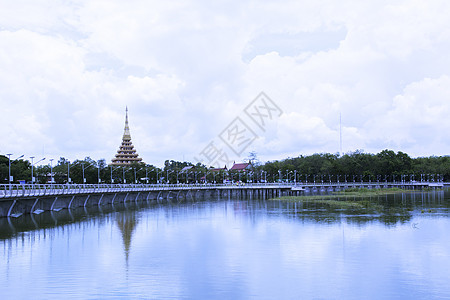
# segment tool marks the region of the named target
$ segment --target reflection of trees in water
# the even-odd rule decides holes
[[[406,223],[411,221],[413,215],[410,210],[405,209],[394,212],[386,211],[378,211],[347,209],[319,208],[315,207],[310,209],[294,212],[288,212],[287,214],[291,217],[305,221],[313,221],[319,223],[341,223],[344,219],[346,223],[350,224],[361,225],[361,226],[371,222],[380,222],[387,226],[394,226],[399,223],[401,224]]]
[[[364,209],[357,209],[351,208],[335,207],[322,203],[312,201],[299,201],[295,202],[283,201],[270,201],[267,207],[268,213],[277,213],[286,217],[304,221],[313,221],[319,223],[335,223],[342,222],[345,218],[345,222],[350,224],[363,225],[370,222],[380,222],[388,227],[410,222],[413,216],[413,212],[419,212],[424,210],[431,211],[436,208],[446,209],[450,209],[450,202],[447,194],[443,191],[433,191],[429,192],[421,192],[413,193],[409,192],[368,198],[369,199],[360,198],[355,200],[370,204]]]
[[[125,211],[116,213],[116,220],[118,228],[121,232],[124,245],[125,254],[126,258],[126,262],[128,263],[130,249],[132,238],[133,233],[137,225],[136,212],[135,210]]]
[[[389,226],[410,221],[414,213],[421,213],[422,209],[430,217],[441,215],[435,213],[438,209],[447,213],[450,209],[450,191],[446,189],[427,192],[410,192],[374,197],[370,200],[384,207],[379,211],[342,209],[329,207],[313,203],[301,202],[269,201],[261,199],[233,199],[233,213],[248,218],[253,224],[260,221],[261,212],[265,212],[268,218],[276,218],[281,215],[293,219],[325,223],[341,222],[344,218],[346,223],[363,224],[370,222],[377,221]],[[42,232],[46,234],[54,231],[46,229],[59,228],[63,229],[70,224],[79,224],[76,226],[84,226],[84,224],[95,224],[103,219],[116,218],[119,229],[121,230],[127,259],[129,254],[132,236],[137,224],[136,216],[133,211],[140,208],[130,203],[126,205],[121,204],[113,206],[106,205],[101,207],[96,206],[84,208],[78,208],[53,212],[46,212],[36,215],[23,215],[18,218],[0,218],[0,240],[12,238],[17,236],[24,232],[37,233]],[[166,217],[171,219],[176,218],[181,208],[187,214],[207,214],[204,210],[212,206],[215,201],[207,200],[193,203],[156,205],[166,210]],[[224,209],[228,208],[224,203]]]

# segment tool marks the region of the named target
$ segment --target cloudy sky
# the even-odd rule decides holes
[[[349,151],[360,149],[374,153],[387,148],[407,152],[411,157],[450,154],[450,44],[450,2],[445,0],[415,1],[352,0],[332,1],[209,1],[93,0],[89,1],[39,0],[0,0],[0,123],[2,134],[0,153],[51,158],[83,159],[86,155],[96,160],[113,158],[121,142],[127,105],[133,142],[144,162],[160,166],[165,159],[195,161],[227,156],[228,160],[240,161],[254,150],[262,161],[315,153]],[[262,91],[278,110],[259,110],[267,118],[262,128],[244,110],[249,107],[258,107],[254,101]],[[236,137],[238,133],[247,132],[247,137]]]

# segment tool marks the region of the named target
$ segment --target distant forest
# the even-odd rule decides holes
[[[322,181],[366,181],[399,181],[403,180],[408,181],[414,180],[418,181],[423,180],[434,181],[443,180],[447,181],[450,180],[450,156],[438,156],[411,158],[408,154],[401,152],[396,153],[391,150],[383,150],[377,154],[365,153],[359,150],[341,156],[334,154],[315,154],[308,156],[301,156],[293,158],[289,158],[279,161],[267,162],[259,167],[270,174],[274,174],[280,170],[285,173],[281,176],[286,179],[286,170],[289,178],[290,171],[300,175],[299,181],[313,181],[315,176],[316,182]]]
[[[367,153],[359,150],[340,156],[336,154],[323,153],[284,159],[262,163],[258,160],[257,153],[251,152],[245,162],[251,162],[253,167],[245,172],[212,172],[209,166],[171,160],[166,160],[162,168],[142,163],[133,164],[128,167],[109,167],[104,159],[96,161],[88,157],[83,160],[77,160],[71,163],[63,157],[53,164],[34,166],[33,171],[37,183],[45,183],[50,181],[52,168],[54,181],[58,183],[67,183],[68,179],[73,183],[83,183],[83,178],[86,183],[121,183],[154,183],[158,182],[171,183],[191,183],[204,181],[205,176],[208,183],[228,181],[259,182],[265,181],[270,182],[288,181],[305,182],[339,182],[414,181],[450,181],[450,156],[436,156],[412,158],[407,153],[384,150],[376,154]],[[14,183],[21,181],[31,182],[31,165],[29,161],[20,159],[11,162],[11,173]],[[0,155],[0,183],[8,183],[8,157]],[[195,167],[183,173],[182,169],[188,166]]]

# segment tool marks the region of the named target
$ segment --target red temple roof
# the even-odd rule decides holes
[[[230,167],[230,171],[236,170],[237,171],[249,169],[247,168],[252,165],[249,163],[235,163],[232,167],[231,169]]]

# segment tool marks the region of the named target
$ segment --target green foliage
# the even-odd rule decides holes
[[[21,159],[17,160],[13,160],[11,156],[11,175],[14,179],[13,183],[18,183],[18,180],[22,180],[31,181],[31,165],[28,161]],[[7,183],[9,182],[8,178],[9,174],[9,161],[8,156],[0,155],[0,183]]]
[[[253,163],[253,171],[252,180],[257,181],[263,179],[272,182],[283,180],[302,182],[323,181],[374,182],[409,180],[438,180],[438,174],[446,181],[450,181],[450,156],[437,156],[413,158],[400,151],[396,153],[391,150],[384,150],[377,154],[364,153],[361,149],[341,156],[336,154],[322,153],[273,161],[261,165],[255,152],[249,153],[248,160]],[[171,160],[166,160],[162,169],[142,163],[137,163],[124,167],[112,167],[107,165],[105,159],[95,161],[89,157],[71,162],[62,156],[53,167],[53,176],[56,183],[66,183],[69,171],[73,183],[83,183],[83,165],[86,183],[97,183],[99,175],[102,183],[111,183],[111,176],[115,183],[127,182],[150,183],[155,183],[159,180],[172,183],[201,182],[201,178],[206,176],[208,182],[220,182],[224,179],[231,179],[238,180],[238,174],[227,174],[210,172],[208,167],[200,163],[196,164]],[[19,160],[11,162],[11,174],[14,178],[15,184],[19,180],[31,181],[31,163],[26,160]],[[42,183],[50,181],[50,165],[35,166],[34,173],[38,181]],[[0,154],[0,183],[8,183],[8,157]],[[187,166],[195,166],[190,172],[181,173],[182,169]],[[248,175],[241,174],[241,180],[246,182]]]
[[[312,182],[314,174],[316,177],[316,181],[321,178],[335,182],[339,179],[341,182],[346,180],[350,182],[354,180],[367,182],[370,181],[401,181],[402,175],[406,175],[405,180],[437,180],[437,174],[444,176],[445,181],[450,180],[450,156],[419,158],[413,159],[406,154],[400,151],[396,153],[391,150],[384,150],[377,154],[364,153],[361,149],[341,156],[327,153],[317,154],[306,156],[301,155],[295,158],[289,158],[284,160],[268,162],[259,168],[268,172],[267,177],[274,180],[279,178],[279,169],[284,175],[287,170],[296,170],[298,175],[297,181],[307,182]],[[293,181],[293,175],[289,178]]]

